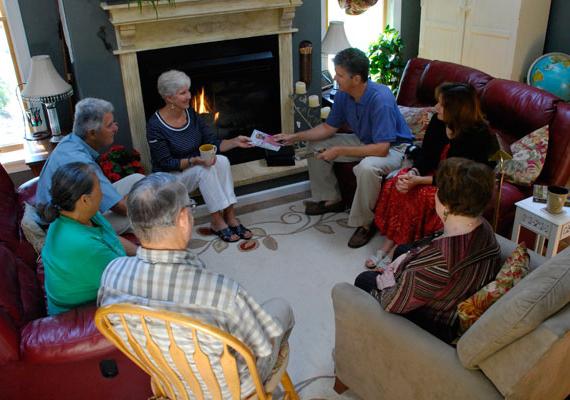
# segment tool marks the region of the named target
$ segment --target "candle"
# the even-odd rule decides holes
[[[306,85],[304,82],[300,81],[299,81],[295,83],[295,94],[299,94],[298,95],[302,94],[306,94]]]
[[[331,110],[331,108],[329,107],[322,107],[320,111],[320,118],[323,120],[325,120],[328,116]]]
[[[309,95],[308,101],[309,107],[313,108],[318,107],[319,107],[320,103],[319,102],[319,97],[316,95],[311,95],[310,97]]]

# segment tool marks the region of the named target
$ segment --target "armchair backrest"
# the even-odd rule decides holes
[[[188,392],[192,392],[196,398],[224,399],[229,398],[236,400],[241,399],[240,378],[236,357],[241,357],[246,363],[254,384],[258,400],[270,399],[271,395],[266,394],[256,367],[255,358],[247,346],[234,337],[219,329],[178,313],[125,304],[116,304],[99,308],[94,319],[99,331],[151,377],[154,394],[172,399],[190,399]],[[206,354],[201,348],[201,343],[217,346],[221,371],[212,367],[211,355]],[[220,385],[220,378],[225,380],[225,385]],[[229,393],[225,393],[224,386]]]

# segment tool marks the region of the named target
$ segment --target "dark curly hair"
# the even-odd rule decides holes
[[[487,166],[483,164],[463,158],[450,158],[441,162],[438,169],[436,179],[438,190],[437,196],[442,204],[448,209],[451,214],[473,217],[481,215],[485,210],[493,195],[495,187],[495,177],[493,171]]]
[[[359,75],[364,83],[368,80],[369,70],[369,60],[364,52],[356,48],[347,48],[336,54],[333,60],[335,66],[339,66],[345,69],[351,76]]]

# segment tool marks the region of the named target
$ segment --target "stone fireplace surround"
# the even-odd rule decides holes
[[[215,42],[232,39],[271,35],[278,36],[281,113],[281,130],[285,132],[293,132],[293,114],[290,101],[293,85],[292,54],[292,34],[298,30],[292,27],[296,7],[302,4],[302,0],[176,0],[174,6],[162,2],[156,11],[149,5],[143,6],[142,10],[135,5],[101,3],[101,7],[108,12],[110,21],[114,25],[117,41],[117,48],[114,52],[119,58],[133,146],[141,152],[142,162],[146,170],[150,170],[150,155],[146,139],[146,123],[137,56],[137,52],[193,44]],[[251,183],[257,180],[253,177],[244,177],[242,184]],[[278,175],[287,175],[286,171],[274,170]]]

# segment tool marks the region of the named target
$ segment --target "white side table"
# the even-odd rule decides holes
[[[511,239],[514,243],[518,242],[521,225],[538,235],[535,245],[535,251],[541,254],[544,248],[545,239],[548,239],[548,247],[546,257],[549,258],[557,254],[560,241],[570,235],[570,207],[564,207],[562,213],[558,214],[552,214],[546,211],[546,204],[533,201],[532,196],[516,203],[516,214]]]

